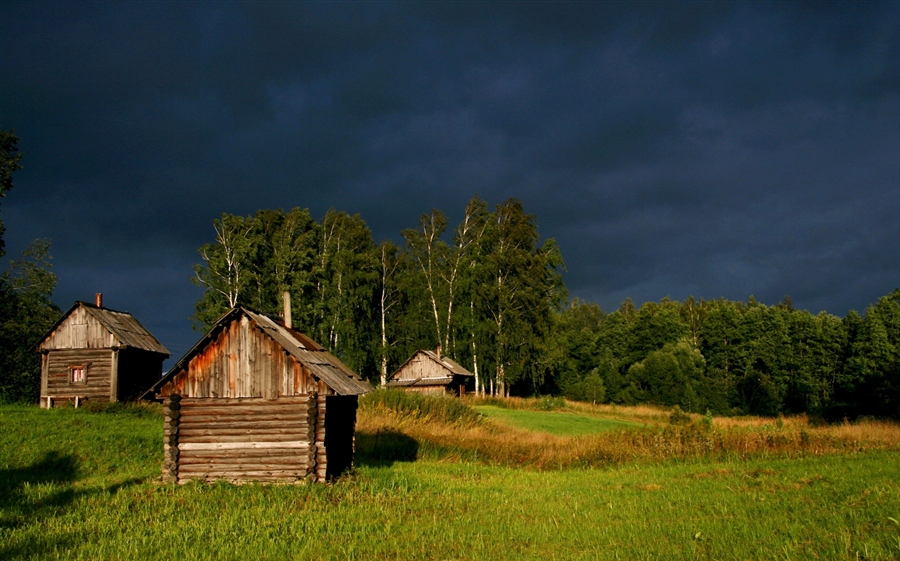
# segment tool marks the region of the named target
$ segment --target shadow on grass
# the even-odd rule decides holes
[[[356,464],[376,467],[389,466],[398,461],[407,462],[413,462],[417,460],[419,451],[419,443],[413,438],[401,432],[391,429],[381,429],[373,433],[371,432],[358,431],[356,435]]]
[[[50,451],[45,454],[44,458],[28,466],[0,470],[0,530],[10,536],[8,540],[0,545],[0,559],[39,556],[43,553],[68,549],[73,543],[74,531],[61,534],[44,533],[37,535],[29,532],[27,527],[40,521],[64,514],[78,497],[102,493],[115,493],[126,487],[142,483],[146,478],[132,478],[108,487],[99,487],[76,490],[73,485],[78,478],[78,459],[73,455]]]

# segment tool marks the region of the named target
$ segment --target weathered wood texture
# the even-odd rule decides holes
[[[417,380],[429,378],[450,379],[451,373],[446,368],[425,354],[420,352],[415,355],[400,369],[396,373],[392,378],[392,380],[400,381],[405,380]]]
[[[42,343],[41,348],[46,350],[61,349],[108,349],[119,344],[114,334],[84,306],[78,306],[56,327]]]
[[[306,478],[315,467],[310,461],[315,427],[310,425],[309,405],[311,400],[307,395],[273,400],[258,398],[231,399],[181,398],[177,411],[168,408],[166,442],[173,444],[178,453],[169,450],[166,460],[173,460],[173,465],[163,471],[181,482],[197,479],[207,480],[222,479],[233,481],[268,481],[295,482]]]
[[[50,352],[46,357],[46,392],[42,392],[42,397],[50,396],[64,398],[73,398],[77,396],[83,399],[88,399],[108,401],[110,396],[110,383],[113,351],[106,349],[70,349]],[[85,382],[70,383],[69,367],[73,365],[86,366]]]
[[[291,396],[304,395],[315,389],[315,383],[308,369],[285,351],[280,344],[254,325],[247,316],[242,316],[223,328],[214,341],[207,345],[193,356],[187,364],[185,370],[160,388],[159,396],[175,394],[189,395],[193,397],[230,398],[259,398],[274,399],[280,396]]]

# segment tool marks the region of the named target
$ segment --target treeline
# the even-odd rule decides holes
[[[477,375],[477,389],[508,396],[510,389],[539,388],[550,373],[543,359],[548,356],[554,315],[566,298],[561,276],[562,258],[553,240],[540,241],[535,216],[526,213],[518,200],[510,199],[490,209],[477,195],[467,204],[462,221],[450,230],[446,215],[437,209],[421,217],[418,228],[403,230],[401,247],[388,240],[377,245],[361,217],[331,210],[319,223],[305,210],[263,210],[247,217],[226,214],[214,222],[216,240],[199,248],[203,263],[195,267],[194,281],[207,290],[196,306],[195,327],[204,330],[235,304],[244,304],[266,313],[281,315],[282,290],[290,290],[293,322],[368,379],[381,381],[418,349],[440,347]]]
[[[562,259],[554,240],[540,241],[535,217],[525,212],[520,202],[512,198],[491,210],[477,195],[467,204],[462,221],[450,230],[444,213],[436,209],[421,217],[418,228],[401,231],[404,244],[376,243],[361,217],[331,210],[319,223],[305,210],[262,210],[249,217],[225,215],[215,222],[216,241],[199,248],[203,263],[195,267],[194,281],[207,291],[196,307],[195,326],[203,330],[238,302],[270,314],[281,315],[281,291],[291,291],[294,323],[371,381],[382,381],[417,350],[436,346],[476,374],[476,392],[503,395],[553,394],[602,403],[679,405],[684,411],[768,415],[805,412],[830,418],[866,415],[900,417],[900,290],[883,297],[861,317],[853,311],[845,318],[793,309],[789,299],[773,307],[755,301],[697,300],[649,302],[636,309],[629,298],[613,313],[604,313],[597,305],[577,301],[565,306],[566,291],[561,279]]]
[[[572,398],[625,404],[656,403],[699,413],[772,415],[803,412],[832,419],[865,415],[900,418],[900,290],[896,290],[870,307],[862,318],[854,311],[842,319],[823,312],[816,315],[793,308],[789,299],[775,306],[766,306],[751,298],[747,303],[723,300],[678,302],[667,300],[646,303],[637,310],[630,300],[608,315],[595,305],[576,302],[559,315],[554,335],[553,384],[541,389],[548,392],[562,392]]]

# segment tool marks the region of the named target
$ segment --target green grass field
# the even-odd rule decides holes
[[[586,416],[570,412],[544,411],[536,411],[520,409],[510,409],[487,405],[474,406],[474,409],[488,418],[530,431],[543,432],[561,436],[575,436],[600,433],[611,430],[640,427],[638,423],[616,419]]]
[[[535,470],[438,459],[388,462],[360,456],[356,473],[328,485],[275,486],[215,484],[161,485],[159,476],[162,457],[161,417],[153,410],[130,408],[108,413],[79,410],[40,411],[37,407],[0,406],[0,559],[722,559],[899,559],[900,551],[900,452],[877,451],[720,461],[669,461],[585,469]]]

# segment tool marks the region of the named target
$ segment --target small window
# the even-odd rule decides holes
[[[86,375],[87,367],[84,365],[78,365],[74,366],[69,366],[69,377],[70,383],[86,383]]]

